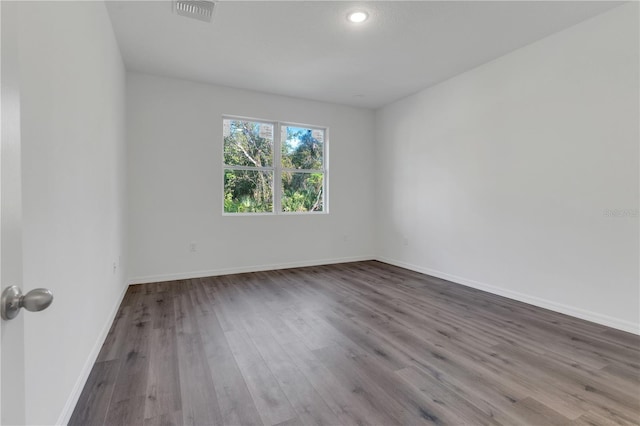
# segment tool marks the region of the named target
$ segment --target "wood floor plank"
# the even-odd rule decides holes
[[[589,411],[572,422],[572,425],[577,426],[636,426],[640,424],[640,420],[631,422],[623,419],[617,418],[613,418],[605,413],[600,414],[600,413],[593,411]]]
[[[281,389],[277,381],[257,350],[246,332],[237,330],[225,333],[229,345],[247,385],[264,424],[270,426],[296,418],[297,414]]]
[[[291,419],[280,423],[274,426],[301,426],[304,424],[303,423],[298,417]]]
[[[153,349],[149,355],[149,362],[145,406],[144,419],[156,418],[161,419],[166,418],[176,412],[181,410],[182,406],[180,386],[176,332],[174,328],[152,329],[150,344]]]
[[[133,317],[128,329],[126,340],[119,355],[121,363],[121,367],[117,378],[106,419],[106,424],[139,424],[143,422],[149,366],[150,340],[152,326],[149,315],[147,296],[141,295],[135,307]]]
[[[508,382],[502,375],[486,369],[483,365],[472,359],[467,359],[438,345],[434,345],[430,340],[394,321],[386,323],[378,323],[379,331],[384,334],[392,347],[405,357],[405,362],[418,368],[448,386],[467,396],[489,414],[502,407],[508,407],[514,402],[529,395],[529,390],[519,382]]]
[[[611,375],[616,377],[618,381],[625,382],[633,386],[637,389],[640,387],[640,372],[635,369],[616,363],[605,366],[601,370]]]
[[[121,364],[119,360],[110,360],[96,363],[91,372],[79,400],[78,408],[75,409],[69,422],[69,426],[103,425],[110,405],[116,380]]]
[[[401,424],[476,425],[640,425],[640,336],[634,335],[379,262],[362,262],[192,279],[132,286],[127,291],[70,421],[72,425],[334,425],[397,425]]]
[[[514,364],[513,368],[529,368],[533,380],[539,380],[547,387],[551,384],[556,389],[580,400],[585,409],[591,404],[607,404],[611,410],[621,413],[630,412],[640,413],[640,401],[638,393],[630,393],[622,391],[608,382],[600,381],[585,375],[576,370],[568,369],[548,358],[544,358],[516,348],[501,345],[494,350],[510,354],[523,362],[518,366]]]
[[[329,323],[337,330],[349,339],[365,353],[378,358],[386,365],[393,370],[398,370],[406,367],[411,364],[406,362],[402,354],[398,353],[397,349],[390,344],[367,327],[361,327],[357,324],[353,322],[347,317],[340,317],[336,316],[331,313],[327,313],[325,317]]]
[[[497,420],[504,424],[548,425],[549,426],[556,426],[571,425],[573,422],[559,413],[532,398],[527,398],[514,404],[513,409],[507,412],[501,413],[497,416]]]
[[[300,338],[299,340],[304,342],[310,349],[319,349],[336,343],[333,339],[335,336],[333,331],[326,332],[325,328],[311,327],[297,309],[290,308],[279,312],[280,319],[289,326],[293,333],[296,333]]]
[[[357,390],[371,395],[387,414],[391,415],[399,424],[441,424],[445,421],[436,414],[436,403],[428,399],[414,387],[403,385],[399,377],[391,370],[386,368],[366,355],[354,355],[337,347],[330,347],[316,351],[322,359],[331,364],[337,362],[344,364],[344,372],[357,380],[365,386]]]
[[[258,412],[226,339],[224,332],[213,309],[211,311],[197,318],[199,328],[202,336],[203,348],[212,376],[217,398],[221,412],[222,424],[231,426],[236,425],[263,425]],[[205,288],[209,284],[208,280],[203,280],[200,284],[203,288],[205,297],[213,304]]]
[[[386,419],[378,416],[371,406],[369,402],[353,397],[352,389],[344,386],[336,379],[333,372],[325,367],[304,343],[292,343],[285,346],[286,351],[296,366],[304,375],[318,393],[337,416],[341,425],[370,425],[383,424]]]
[[[377,384],[373,378],[369,377],[359,369],[355,368],[346,361],[356,356],[356,355],[337,345],[334,345],[313,351],[314,355],[319,359],[328,370],[332,371],[334,375],[340,383],[342,387],[346,388],[353,395],[350,397],[367,406],[369,410],[382,420],[380,424],[390,425],[403,424],[404,410],[396,401],[389,398],[379,384]]]
[[[162,414],[158,416],[153,417],[144,419],[143,426],[178,426],[183,424],[182,419],[182,411],[177,411],[175,412]]]
[[[175,328],[175,320],[174,297],[173,288],[168,288],[170,289],[155,293],[151,299],[151,317],[154,329],[162,329]]]
[[[398,376],[424,394],[426,398],[431,399],[434,403],[432,409],[434,413],[443,423],[454,424],[495,425],[500,424],[492,416],[487,414],[475,406],[456,392],[433,378],[414,367],[408,367],[396,372]]]
[[[212,375],[205,357],[203,346],[197,323],[193,315],[194,309],[189,292],[186,292],[175,298],[176,320],[177,358],[179,375],[182,415],[184,425],[217,425],[222,423],[221,415],[216,396]],[[185,287],[189,288],[186,282]]]
[[[112,400],[109,409],[105,423],[107,425],[139,425],[144,423],[144,413],[145,397],[141,395],[133,396],[117,401]]]
[[[304,425],[335,425],[339,423],[338,418],[298,369],[289,356],[276,340],[272,337],[267,335],[252,337],[253,343],[278,382],[280,387]]]
[[[123,306],[117,313],[113,323],[97,358],[96,362],[115,360],[119,358],[122,347],[126,341],[126,336],[129,329],[130,306]]]

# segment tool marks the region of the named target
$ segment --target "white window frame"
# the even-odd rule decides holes
[[[272,165],[267,167],[239,166],[226,165],[224,157],[224,131],[222,137],[222,147],[221,151],[222,161],[222,216],[257,216],[290,215],[321,215],[329,213],[328,181],[328,160],[329,128],[325,126],[311,125],[299,123],[279,121],[232,115],[222,115],[223,130],[224,128],[224,120],[238,120],[273,125],[273,158]],[[226,169],[231,170],[243,170],[273,173],[272,204],[273,212],[240,213],[226,212],[224,205],[224,177]],[[314,130],[322,130],[324,134],[322,160],[322,169],[299,169],[283,168],[281,162],[282,128],[291,126]],[[282,212],[282,176],[283,172],[298,173],[323,173],[323,190],[322,197],[323,211],[291,212]]]

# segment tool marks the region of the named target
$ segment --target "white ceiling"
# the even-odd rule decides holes
[[[177,15],[172,9],[172,1],[108,1],[107,5],[126,66],[131,70],[309,99],[373,108],[381,106],[444,80],[616,6],[621,3],[586,1],[549,2],[501,1],[496,2],[392,1],[353,2],[335,1],[255,1],[223,1],[217,3],[212,24]],[[368,11],[371,19],[357,26],[346,21],[346,12],[358,8]]]

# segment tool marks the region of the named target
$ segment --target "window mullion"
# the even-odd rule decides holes
[[[260,167],[252,166],[238,166],[223,164],[223,169],[234,170],[256,171],[266,172],[273,171],[275,167],[264,166]]]
[[[323,170],[323,191],[322,195],[323,203],[323,211],[327,213],[329,212],[329,205],[327,196],[329,183],[328,178],[328,172],[329,166],[328,161],[329,157],[328,148],[329,133],[329,129],[326,128],[324,129],[323,152],[322,166]]]
[[[300,169],[286,168],[282,168],[280,171],[283,173],[287,172],[294,173],[324,173],[325,171],[321,169]]]
[[[281,206],[281,184],[282,186],[281,177],[281,148],[282,138],[281,123],[277,121],[274,125],[274,152],[273,159],[274,163],[273,190],[273,199],[274,213],[279,215],[282,211]]]

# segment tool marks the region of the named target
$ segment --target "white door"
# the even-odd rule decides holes
[[[0,238],[0,291],[11,285],[22,286],[22,238],[20,128],[20,96],[18,77],[17,2],[0,1],[0,74],[1,88],[0,111]],[[25,412],[24,327],[24,311],[11,321],[1,320],[0,333],[0,425],[24,425]]]

